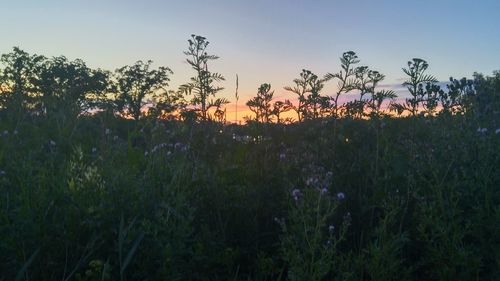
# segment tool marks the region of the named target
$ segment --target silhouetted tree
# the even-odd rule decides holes
[[[188,103],[185,99],[183,92],[179,91],[168,90],[159,95],[154,96],[154,104],[156,105],[149,108],[149,114],[156,118],[165,119],[175,119],[179,118],[181,113],[187,109]]]
[[[0,61],[4,66],[0,74],[0,88],[1,92],[0,107],[4,109],[8,108],[11,116],[15,118],[20,118],[24,113],[31,112],[35,112],[38,107],[41,93],[36,91],[35,83],[39,79],[38,75],[43,64],[46,58],[37,54],[31,55],[15,46],[12,52],[1,56]]]
[[[188,40],[189,45],[188,50],[183,53],[188,57],[186,60],[189,65],[196,71],[196,76],[191,78],[191,82],[185,84],[180,87],[181,91],[189,94],[193,93],[192,105],[200,106],[201,118],[205,121],[209,119],[208,110],[212,107],[216,107],[229,102],[225,99],[218,98],[216,99],[208,100],[209,96],[214,96],[224,88],[214,85],[215,82],[225,81],[224,77],[218,73],[213,73],[209,71],[208,66],[209,61],[218,59],[219,57],[215,55],[209,55],[206,50],[209,43],[206,38],[201,36],[191,35],[191,39]]]
[[[152,62],[150,59],[148,62],[138,61],[133,66],[125,66],[116,70],[116,84],[117,96],[115,101],[118,111],[122,114],[132,116],[135,120],[139,120],[142,114],[141,109],[157,94],[159,90],[163,90],[163,94],[167,92],[166,88],[170,80],[169,75],[173,73],[168,67],[160,67],[157,69],[150,70]]]
[[[480,122],[487,122],[492,119],[495,126],[500,127],[500,71],[494,71],[492,76],[486,76],[482,74],[478,73],[474,73],[474,88],[476,93],[473,99],[473,102],[471,108],[476,116]]]
[[[70,62],[65,56],[59,56],[45,61],[39,72],[39,79],[34,82],[38,92],[41,92],[41,99],[40,110],[48,116],[55,116],[62,121],[75,118],[80,114],[99,107],[105,96],[108,86],[108,80],[109,76],[108,72],[100,70],[93,70],[87,67],[83,61],[78,59]]]

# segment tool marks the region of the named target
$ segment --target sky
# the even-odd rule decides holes
[[[64,55],[71,59],[81,58],[91,67],[112,70],[139,60],[153,60],[155,66],[169,66],[174,72],[171,83],[172,90],[188,81],[194,74],[185,61],[184,53],[190,34],[205,36],[210,43],[208,52],[221,57],[210,66],[212,72],[219,72],[227,78],[220,96],[228,98],[232,103],[228,108],[228,121],[234,116],[235,75],[239,76],[240,106],[255,95],[260,84],[269,82],[275,91],[276,99],[294,98],[282,88],[291,84],[303,68],[308,69],[320,76],[340,70],[339,58],[343,52],[351,50],[358,54],[362,65],[366,65],[386,75],[385,85],[405,95],[399,86],[405,77],[401,70],[411,58],[417,57],[429,61],[429,73],[444,81],[451,77],[470,77],[475,71],[487,74],[500,69],[500,0],[377,0],[340,1],[336,0],[173,0],[166,1],[147,0],[0,0],[0,53],[8,53],[15,45],[28,52],[49,56]],[[332,94],[336,87],[336,82],[328,82],[323,94]],[[242,106],[239,115],[247,114]]]

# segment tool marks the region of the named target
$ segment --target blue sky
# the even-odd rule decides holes
[[[90,66],[112,70],[140,59],[152,59],[158,65],[169,66],[174,72],[172,87],[182,84],[192,75],[183,55],[190,34],[204,35],[211,42],[210,51],[222,57],[212,65],[212,70],[226,75],[224,95],[231,99],[234,92],[234,76],[238,73],[240,80],[240,94],[242,102],[254,95],[260,83],[271,83],[278,97],[288,97],[282,88],[290,83],[304,67],[320,75],[339,70],[338,58],[344,51],[352,50],[358,53],[362,63],[387,75],[386,84],[400,83],[403,76],[401,69],[413,57],[425,58],[430,64],[429,73],[442,80],[454,77],[470,76],[475,71],[487,74],[500,68],[500,1],[426,0],[417,1],[393,0],[368,1],[256,0],[249,1],[237,0],[127,1],[108,0],[66,1],[54,0],[8,1],[0,0],[2,11],[0,15],[0,53],[7,53],[15,45],[29,52],[48,56],[65,55],[71,59],[81,58]],[[325,89],[325,93],[333,92],[336,83],[330,83]]]

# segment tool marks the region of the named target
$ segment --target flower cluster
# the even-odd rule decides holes
[[[296,190],[295,188],[292,192],[292,196],[296,202],[300,199],[301,196],[302,198],[302,194],[300,190],[296,188]]]
[[[172,154],[172,150],[177,150],[183,152],[187,151],[189,147],[188,145],[183,144],[179,142],[178,142],[174,144],[170,143],[161,143],[156,145],[149,151],[145,151],[144,155],[146,156],[150,154],[153,154],[162,149],[166,148],[170,149],[167,152],[167,156],[169,156]]]
[[[254,143],[258,143],[271,140],[271,138],[270,137],[266,137],[261,135],[254,137],[248,135],[240,136],[233,133],[232,137],[234,141],[240,142],[245,144]]]
[[[477,129],[477,132],[481,134],[483,134],[487,133],[488,129],[486,128],[481,128],[481,127]]]

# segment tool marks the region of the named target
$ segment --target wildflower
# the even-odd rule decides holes
[[[328,229],[330,233],[333,233],[335,229],[335,226],[333,225],[329,225]]]
[[[0,170],[0,176],[5,176],[6,174],[7,173],[3,170]]]
[[[286,156],[285,153],[281,153],[279,154],[279,158],[281,161],[285,160]]]
[[[292,191],[292,195],[295,201],[298,201],[301,195],[302,195],[299,189],[295,189]]]
[[[169,151],[167,152],[167,156],[169,156],[173,153],[170,151]]]
[[[478,128],[477,132],[483,134],[485,134],[486,133],[488,129],[486,128]]]
[[[339,192],[338,194],[337,192],[337,197],[340,201],[341,200],[345,199],[345,194],[343,192]]]
[[[105,135],[109,135],[111,131],[109,130],[111,129],[106,128],[105,131]]]
[[[284,227],[285,223],[284,218],[282,218],[274,217],[274,221],[282,227]]]
[[[51,146],[55,146],[56,144],[56,142],[52,140],[50,140],[49,143]]]
[[[350,224],[352,220],[350,212],[347,212],[347,213],[344,217],[345,222],[349,224]]]
[[[3,133],[4,136],[8,136],[9,133],[8,130],[4,130]]]
[[[96,153],[97,152],[97,148],[95,147],[92,148],[92,153]]]
[[[495,134],[500,134],[500,128],[498,128],[495,130]]]
[[[315,184],[319,181],[318,180],[317,178],[313,176],[314,177],[309,177],[306,181],[306,185],[310,186],[311,185]]]
[[[150,153],[147,151],[146,151],[144,152],[144,156],[146,156]]]
[[[115,135],[113,138],[113,140],[116,140],[114,141],[118,140],[118,136]]]
[[[324,195],[328,193],[328,189],[326,187],[324,188],[323,188],[320,190],[320,194],[323,195]]]

